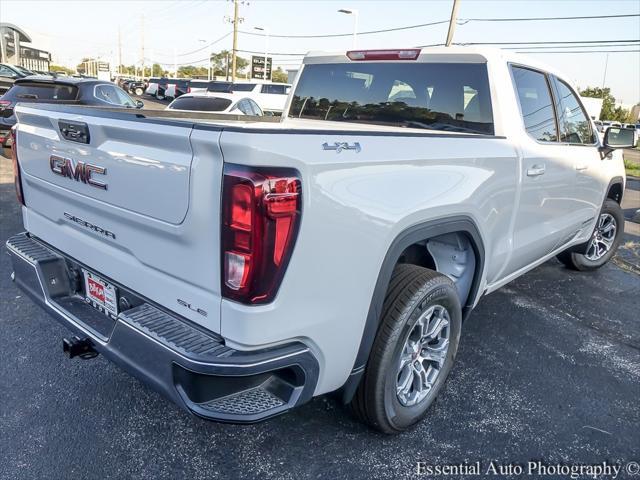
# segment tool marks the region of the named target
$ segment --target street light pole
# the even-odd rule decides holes
[[[263,80],[267,81],[268,79],[270,82],[271,78],[273,69],[273,63],[272,66],[271,73],[267,80],[268,61],[268,57],[269,35],[269,29],[266,27],[254,27],[254,29],[259,31],[263,31],[265,35],[265,50],[264,61]]]
[[[339,9],[338,12],[341,13],[349,14],[354,16],[353,43],[352,45],[355,50],[357,43],[357,37],[358,23],[359,11],[355,9]]]

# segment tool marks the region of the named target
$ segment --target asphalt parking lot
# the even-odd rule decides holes
[[[530,460],[567,464],[640,461],[640,256],[640,225],[629,223],[625,246],[617,260],[595,273],[572,273],[553,260],[482,300],[464,327],[457,363],[446,386],[424,422],[412,431],[393,438],[375,433],[353,420],[345,408],[330,396],[322,396],[288,414],[258,425],[240,426],[209,423],[189,415],[100,357],[92,361],[68,360],[62,353],[61,338],[68,333],[21,293],[11,281],[8,255],[0,255],[0,479],[77,478],[303,479],[308,478],[413,478],[418,461],[439,464],[480,461],[524,464]],[[0,157],[0,241],[23,229],[13,189],[10,161]],[[640,182],[631,182],[624,205],[630,216],[640,205]]]

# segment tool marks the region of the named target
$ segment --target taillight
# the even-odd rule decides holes
[[[8,100],[0,100],[0,111],[2,111],[10,108],[12,104],[12,102]]]
[[[419,49],[404,49],[400,50],[373,50],[351,51],[347,51],[347,57],[351,60],[355,61],[378,60],[416,60],[420,54],[421,50]]]
[[[19,202],[23,205],[25,205],[22,187],[21,177],[18,159],[17,154],[17,144],[16,139],[17,137],[15,125],[11,130],[10,137],[11,135],[11,153],[13,166],[14,176],[14,182],[16,193],[17,198]]]
[[[298,172],[292,169],[248,167],[226,164],[224,170],[222,201],[222,293],[224,297],[246,304],[264,304],[274,299],[283,277],[293,250],[299,227],[302,206],[301,183]]]
[[[191,93],[191,89],[190,84],[188,87],[187,85],[186,92],[187,93]]]

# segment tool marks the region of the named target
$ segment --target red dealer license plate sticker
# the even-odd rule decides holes
[[[85,284],[86,300],[94,306],[108,314],[115,316],[118,314],[117,307],[117,300],[116,289],[115,287],[93,273],[83,270]]]

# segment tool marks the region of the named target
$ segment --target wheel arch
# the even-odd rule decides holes
[[[464,320],[471,311],[479,292],[482,275],[485,263],[485,249],[480,232],[472,218],[464,214],[452,217],[429,221],[412,226],[400,233],[391,244],[382,263],[372,297],[355,362],[351,372],[346,382],[341,389],[343,402],[348,403],[354,395],[363,374],[376,336],[380,325],[382,308],[386,292],[395,266],[405,250],[415,244],[436,237],[453,233],[463,233],[467,235],[475,256],[475,264],[473,278],[468,296],[462,311]]]
[[[624,179],[620,176],[616,176],[610,180],[607,190],[606,194],[605,199],[611,199],[615,201],[619,204],[621,204],[622,198],[624,191]]]

